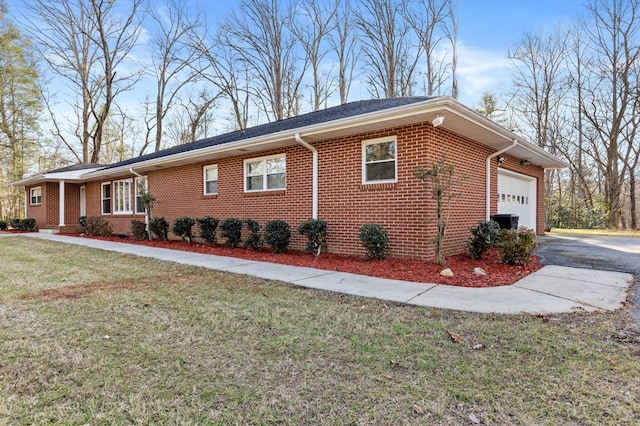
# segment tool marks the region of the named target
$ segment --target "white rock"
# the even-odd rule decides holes
[[[481,268],[477,267],[473,269],[473,274],[477,276],[486,276],[487,274],[487,272]]]
[[[446,268],[440,272],[440,275],[445,276],[454,276],[454,274],[451,270],[450,268]]]

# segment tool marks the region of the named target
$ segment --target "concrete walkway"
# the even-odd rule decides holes
[[[472,312],[513,314],[522,313],[557,313],[579,311],[609,311],[621,308],[626,300],[628,290],[633,281],[631,274],[556,266],[546,266],[512,285],[487,288],[472,288],[401,281],[317,269],[188,252],[123,243],[43,233],[28,233],[18,235],[83,246],[229,272],[254,276],[266,279],[282,281],[299,286],[415,305]]]

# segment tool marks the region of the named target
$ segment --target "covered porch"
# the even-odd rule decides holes
[[[86,173],[99,169],[101,165],[91,164],[79,164],[36,175],[13,183],[12,186],[24,188],[25,194],[25,200],[24,213],[26,217],[35,219],[40,230],[58,233],[80,232],[81,228],[79,224],[79,217],[86,215],[86,186],[83,177]]]

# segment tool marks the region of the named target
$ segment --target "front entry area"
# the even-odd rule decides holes
[[[498,175],[498,193],[497,214],[514,214],[519,216],[518,226],[524,226],[532,229],[536,232],[536,198],[537,184],[536,179],[525,175],[505,170],[499,170]]]

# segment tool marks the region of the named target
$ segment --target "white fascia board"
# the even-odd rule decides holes
[[[93,169],[86,169],[61,172],[39,174],[17,181],[11,183],[12,186],[19,187],[23,187],[30,186],[47,182],[58,182],[62,180],[70,182],[80,182],[84,181],[83,176],[85,174],[92,171],[99,170],[99,168],[95,168]]]

